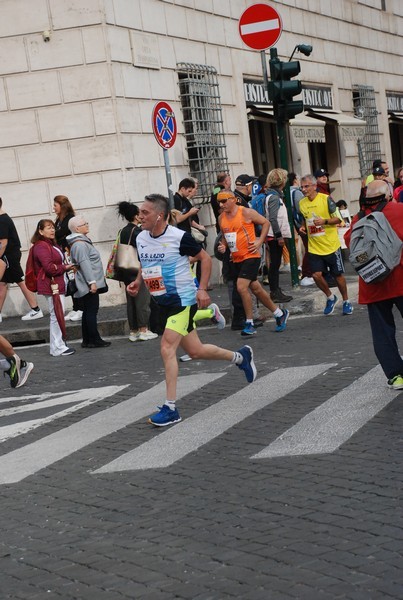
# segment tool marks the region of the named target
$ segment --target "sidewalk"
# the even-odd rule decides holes
[[[36,344],[49,342],[49,318],[46,314],[44,318],[32,321],[21,321],[21,317],[9,317],[4,319],[0,326],[0,332],[15,346],[21,345]],[[318,315],[322,313],[325,305],[325,299],[323,294],[316,286],[291,288],[290,274],[281,274],[280,284],[284,291],[293,295],[293,300],[285,305],[290,311],[291,316],[306,314]],[[102,337],[129,335],[129,330],[126,315],[126,303],[110,307],[101,307],[99,312],[98,325]],[[211,300],[219,306],[226,319],[230,324],[231,312],[227,289],[226,285],[216,285],[209,293]],[[352,274],[350,270],[346,264],[346,277],[350,300],[354,306],[357,302],[358,288],[357,276]],[[81,340],[81,322],[66,322],[68,340]],[[263,307],[260,312],[268,315],[270,313]],[[331,289],[340,297],[337,288]],[[203,320],[198,326],[204,325]],[[209,324],[209,320],[204,323]],[[268,287],[264,288],[269,291]]]

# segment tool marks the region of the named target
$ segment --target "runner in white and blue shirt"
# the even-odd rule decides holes
[[[200,253],[201,247],[190,234],[168,224],[162,234],[157,236],[152,236],[149,231],[143,231],[138,235],[136,243],[140,261],[142,266],[142,276],[151,294],[158,304],[164,306],[191,306],[197,304],[196,295],[197,289],[194,281],[194,277],[189,267],[189,256],[193,257]]]
[[[140,219],[143,231],[137,236],[136,243],[141,265],[141,269],[135,281],[127,285],[127,292],[136,297],[143,279],[158,304],[165,321],[165,328],[161,341],[161,354],[164,362],[167,399],[159,411],[150,417],[149,423],[161,427],[179,422],[181,418],[175,404],[177,391],[178,365],[176,352],[180,345],[191,358],[227,361],[237,365],[244,372],[248,383],[254,382],[256,375],[256,369],[253,359],[253,350],[248,346],[244,346],[235,352],[210,344],[202,344],[194,327],[193,318],[198,308],[205,308],[212,303],[207,292],[207,287],[211,271],[211,258],[203,248],[187,233],[168,225],[169,208],[168,199],[158,194],[147,195],[140,209]],[[199,286],[197,289],[190,268],[189,255],[201,263],[201,273]]]

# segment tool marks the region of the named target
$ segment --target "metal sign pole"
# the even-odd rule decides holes
[[[168,151],[167,149],[163,149],[164,162],[165,168],[166,177],[168,193],[169,205],[170,210],[174,209],[174,197],[172,187],[172,183],[171,170],[169,160]]]

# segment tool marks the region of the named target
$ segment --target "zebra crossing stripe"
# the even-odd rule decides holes
[[[163,402],[165,397],[165,382],[161,382],[152,388],[114,406],[97,413],[63,429],[25,446],[0,457],[0,484],[16,483],[44,468],[64,458],[101,438],[117,431],[155,411],[156,403]],[[223,376],[225,372],[218,373],[204,373],[178,378],[178,398],[182,397]],[[102,396],[102,388],[94,388],[99,400]]]
[[[322,364],[318,365],[280,369],[258,379],[254,383],[185,420],[136,448],[93,472],[97,474],[117,471],[138,470],[167,467],[204,445],[225,431],[261,409],[291,392],[308,381],[334,366],[334,364]]]
[[[121,386],[108,386],[100,388],[91,388],[68,392],[52,394],[44,394],[40,396],[24,397],[35,402],[0,410],[0,419],[2,424],[0,428],[0,443],[8,439],[28,432],[44,424],[60,418],[81,409],[86,406],[112,396],[129,385]],[[16,423],[16,417],[21,414],[24,419],[24,414],[35,414],[35,418],[28,420],[21,420],[21,416]],[[60,410],[64,406],[67,408]]]
[[[343,390],[322,404],[304,417],[295,425],[280,436],[262,451],[251,457],[253,459],[259,459],[290,456],[322,454],[334,452],[364,425],[381,410],[387,406],[400,392],[386,389],[384,376],[380,366],[377,366]]]

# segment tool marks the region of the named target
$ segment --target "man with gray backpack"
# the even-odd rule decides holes
[[[396,329],[392,307],[396,306],[403,318],[403,258],[402,254],[403,230],[403,204],[391,202],[388,184],[383,179],[368,183],[366,197],[361,199],[361,211],[353,218],[352,227],[345,233],[345,241],[351,252],[351,261],[359,274],[359,303],[367,305],[375,353],[387,378],[389,388],[396,390],[403,390],[403,360],[396,341]],[[364,249],[364,239],[370,237],[372,241]],[[388,232],[388,242],[382,241]],[[371,232],[367,226],[368,222],[372,228]],[[372,261],[371,265],[366,264],[368,260]],[[370,249],[376,247],[375,252]]]

